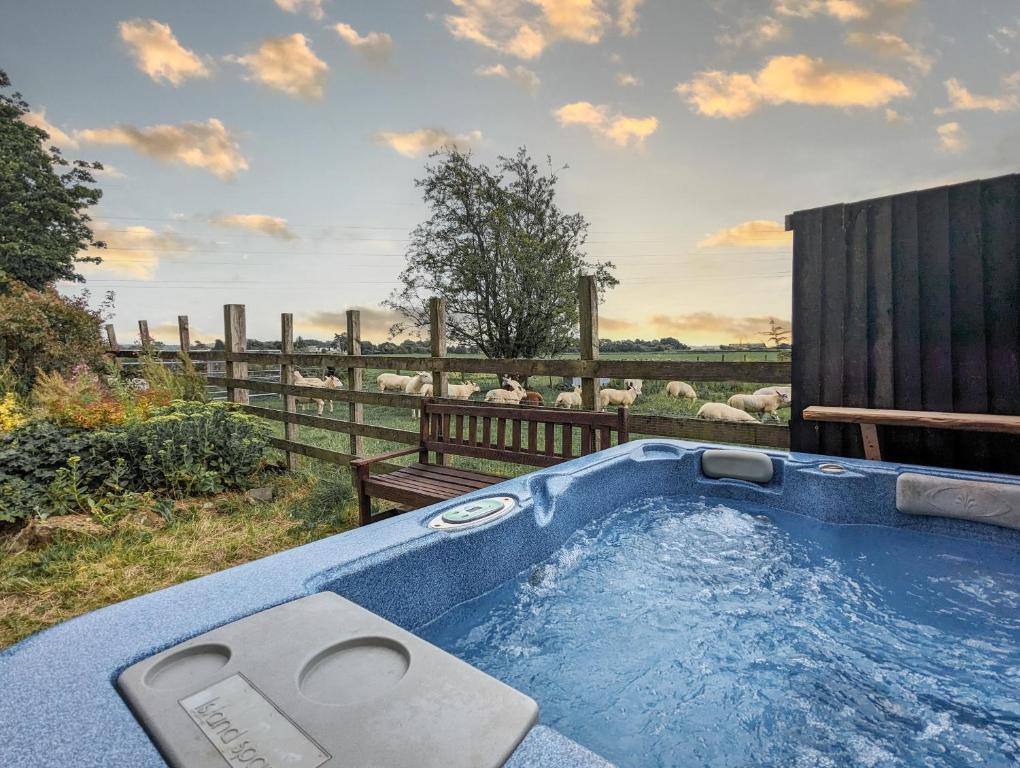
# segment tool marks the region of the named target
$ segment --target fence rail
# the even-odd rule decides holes
[[[418,444],[419,431],[364,423],[363,405],[414,410],[421,402],[416,396],[362,390],[362,376],[365,369],[432,372],[434,394],[442,402],[449,373],[581,378],[584,408],[596,407],[599,379],[624,379],[781,383],[791,382],[790,362],[697,362],[685,360],[599,360],[597,310],[591,277],[582,277],[578,288],[581,313],[581,359],[508,359],[448,357],[443,326],[445,307],[441,300],[430,301],[431,355],[360,355],[360,315],[356,309],[348,311],[348,352],[304,353],[293,352],[293,316],[281,315],[282,351],[248,351],[246,345],[244,305],[224,306],[224,350],[191,350],[188,316],[179,316],[181,351],[155,349],[142,322],[143,350],[121,350],[110,326],[108,332],[111,354],[129,362],[146,353],[169,363],[186,354],[205,375],[207,385],[225,390],[227,399],[241,404],[244,411],[284,425],[284,437],[273,437],[270,444],[286,453],[289,467],[294,468],[299,455],[344,466],[364,454],[363,439],[368,438],[405,445]],[[632,414],[630,420],[632,434],[789,449],[789,429],[785,426],[754,423],[729,423],[651,414]],[[325,388],[287,383],[293,370],[298,367],[309,369],[333,368],[346,377],[347,388]],[[346,453],[297,441],[298,426],[349,435],[351,449]],[[347,403],[346,419],[298,413],[297,398]],[[282,410],[249,404],[250,397],[282,396]],[[374,471],[386,472],[397,467],[383,463],[372,466]],[[251,370],[267,366],[278,368],[282,380],[274,380],[276,371]],[[484,407],[509,407],[485,403]]]

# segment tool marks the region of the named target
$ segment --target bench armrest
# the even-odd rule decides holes
[[[350,462],[351,466],[357,468],[399,457],[412,454],[419,452],[420,448],[416,446],[408,448],[397,450],[374,456],[355,459]]]

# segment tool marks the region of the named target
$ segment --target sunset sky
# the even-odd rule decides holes
[[[29,121],[46,129],[70,157],[102,161],[104,198],[96,213],[97,234],[112,245],[102,266],[85,270],[93,294],[116,290],[116,325],[122,341],[136,336],[138,318],[146,318],[159,339],[176,340],[176,315],[189,314],[195,339],[222,337],[222,304],[246,303],[250,337],[277,338],[280,311],[294,312],[298,334],[331,338],[347,308],[362,308],[365,338],[382,341],[391,318],[380,308],[403,264],[407,233],[426,213],[412,182],[435,146],[454,141],[487,162],[520,146],[563,166],[560,205],[590,220],[589,255],[615,260],[621,282],[601,308],[605,338],[674,336],[691,344],[759,339],[770,317],[790,316],[790,242],[780,223],[789,211],[1019,170],[1020,146],[1020,4],[1015,0],[426,0],[221,0],[57,2],[1,0],[0,65],[33,106]]]

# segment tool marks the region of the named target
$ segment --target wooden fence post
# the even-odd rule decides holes
[[[292,313],[281,313],[281,354],[290,355],[294,353],[293,317]],[[284,422],[284,438],[288,441],[295,442],[297,438],[298,425],[288,422]],[[283,399],[284,410],[288,413],[296,413],[296,396],[284,394]],[[281,384],[291,384],[293,367],[289,364],[281,364]],[[298,469],[298,454],[287,451],[286,456],[288,469],[293,472]]]
[[[346,314],[347,326],[347,352],[349,356],[361,355],[362,350],[361,345],[360,310],[347,310]],[[349,367],[347,371],[347,378],[348,390],[352,392],[361,390],[363,382],[363,372],[361,368]],[[364,452],[364,440],[362,436],[350,433],[350,453],[355,456],[362,456]],[[357,424],[363,423],[363,404],[351,401],[349,405],[349,420]]]
[[[142,351],[146,353],[151,352],[152,340],[149,331],[147,320],[139,320],[138,323],[139,332],[141,343]]]
[[[226,304],[224,308],[224,333],[225,355],[227,359],[225,366],[225,374],[228,379],[246,379],[248,374],[248,362],[231,361],[229,357],[233,354],[246,352],[246,331],[245,306],[240,304]],[[247,404],[249,401],[248,390],[227,386],[227,399],[231,402]]]
[[[109,349],[115,352],[119,350],[115,330],[113,324],[107,324],[105,327]]]
[[[446,357],[447,351],[446,322],[446,301],[440,297],[432,297],[429,301],[430,339],[431,357],[440,358]],[[448,374],[443,371],[432,370],[433,396],[440,398],[448,398]],[[435,456],[435,463],[442,465],[446,463],[445,455],[438,452]]]
[[[190,356],[190,348],[191,344],[190,337],[189,319],[187,315],[178,315],[179,342],[180,352],[186,356]]]
[[[580,275],[579,280],[580,357],[584,361],[593,361],[599,359],[598,306],[598,291],[595,277],[591,275]],[[599,385],[597,377],[582,377],[582,407],[589,410],[597,410]]]

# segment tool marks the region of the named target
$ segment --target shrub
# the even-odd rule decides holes
[[[89,309],[87,295],[75,298],[63,297],[52,288],[34,290],[18,282],[0,278],[0,334],[0,366],[8,367],[14,377],[18,391],[25,394],[31,389],[37,370],[56,371],[69,375],[76,365],[85,364],[95,370],[101,370],[103,355],[100,334],[102,311]]]
[[[252,474],[260,467],[270,428],[257,417],[241,413],[226,403],[194,403],[177,401],[166,407],[152,409],[150,417],[94,431],[36,420],[0,436],[0,523],[92,507],[88,500],[109,505],[116,494],[151,491],[180,497],[215,493],[245,487]]]
[[[27,419],[14,393],[8,391],[0,400],[0,433],[8,432],[26,423]]]

